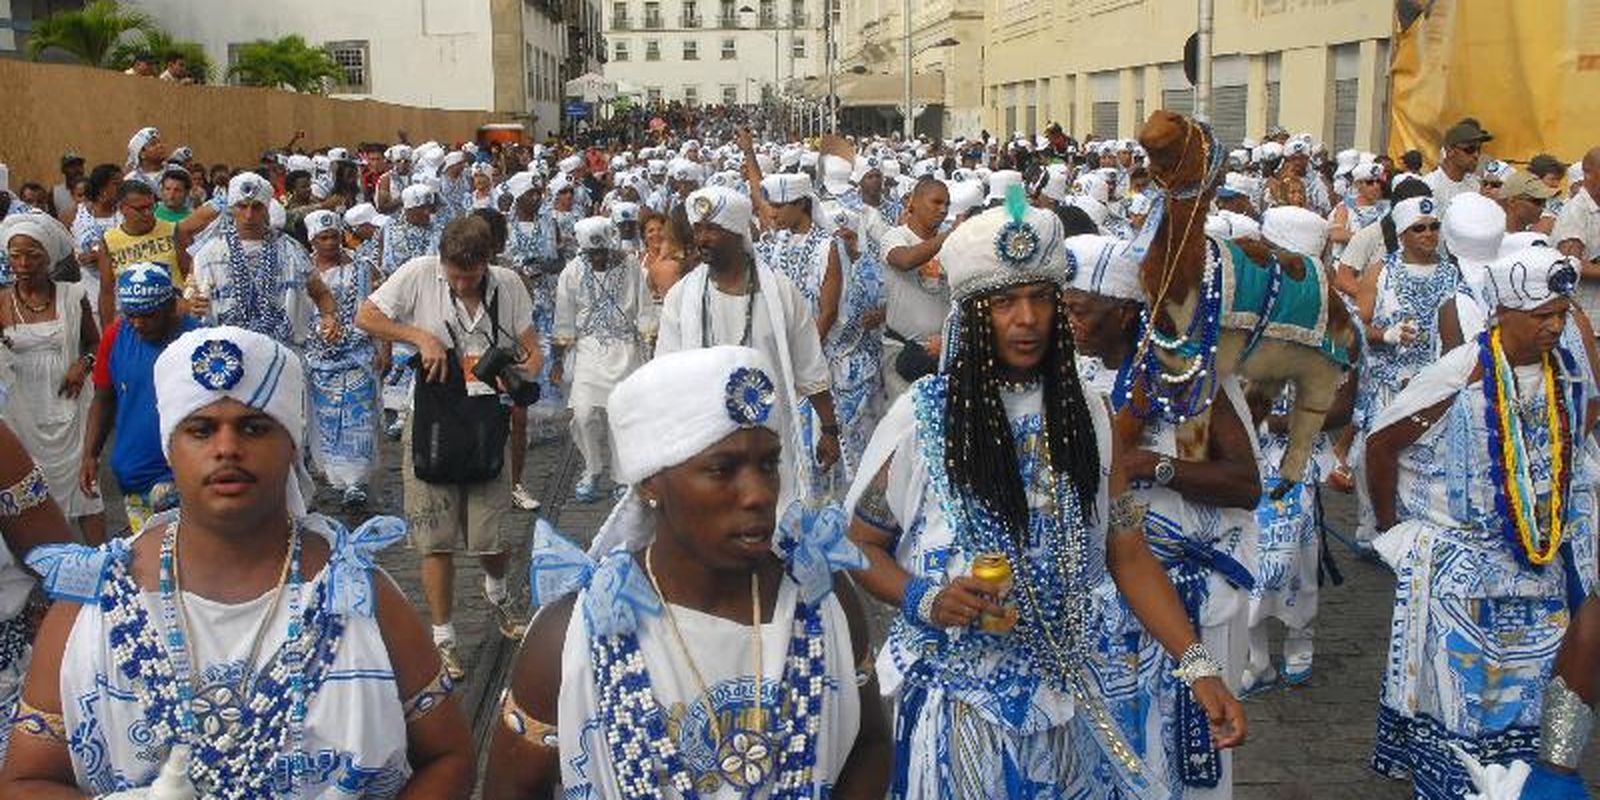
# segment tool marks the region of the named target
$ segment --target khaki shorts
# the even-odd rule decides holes
[[[512,510],[509,458],[496,479],[478,484],[452,485],[426,483],[415,477],[412,461],[412,423],[408,418],[402,440],[403,463],[402,468],[403,505],[411,547],[426,554],[444,554],[457,552],[465,541],[465,552],[470,555],[499,555],[508,550],[501,531]]]

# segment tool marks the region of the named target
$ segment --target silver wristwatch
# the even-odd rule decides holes
[[[1171,458],[1167,456],[1161,456],[1155,465],[1153,477],[1154,483],[1158,486],[1166,487],[1172,482],[1175,477],[1175,464]]]

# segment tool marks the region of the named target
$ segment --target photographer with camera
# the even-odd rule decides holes
[[[505,582],[509,547],[500,530],[511,507],[511,483],[504,467],[512,404],[527,406],[538,398],[534,381],[542,362],[529,294],[515,272],[488,264],[496,251],[488,224],[474,215],[449,222],[442,233],[438,256],[419,256],[403,264],[370,296],[356,317],[357,326],[376,338],[413,345],[419,379],[414,388],[414,408],[404,433],[403,502],[413,545],[422,552],[421,578],[431,615],[434,641],[453,679],[465,677],[458,658],[452,617],[455,549],[465,540],[468,554],[478,556],[485,572],[484,593],[498,617],[501,634],[519,640],[524,626],[513,616]]]

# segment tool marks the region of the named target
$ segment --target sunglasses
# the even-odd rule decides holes
[[[1441,223],[1436,221],[1429,223],[1418,223],[1411,226],[1406,230],[1414,234],[1419,234],[1431,232],[1438,232],[1441,228]]]
[[[1365,185],[1375,185],[1382,184],[1382,179],[1359,179],[1356,184]]]
[[[1498,181],[1483,181],[1481,185],[1485,188],[1501,188],[1503,185],[1503,183]]]
[[[1477,143],[1468,143],[1455,146],[1464,153],[1473,154],[1478,154],[1481,150],[1481,145]]]

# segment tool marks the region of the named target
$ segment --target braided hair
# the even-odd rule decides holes
[[[1011,428],[994,372],[996,355],[990,312],[991,293],[962,301],[960,338],[952,360],[946,397],[946,472],[954,486],[965,489],[972,498],[1007,526],[1019,547],[1028,531],[1029,508]],[[1055,327],[1041,366],[1046,444],[1052,466],[1066,472],[1086,514],[1092,516],[1100,479],[1099,449],[1092,418],[1077,375],[1074,341],[1062,291],[1056,290]]]

